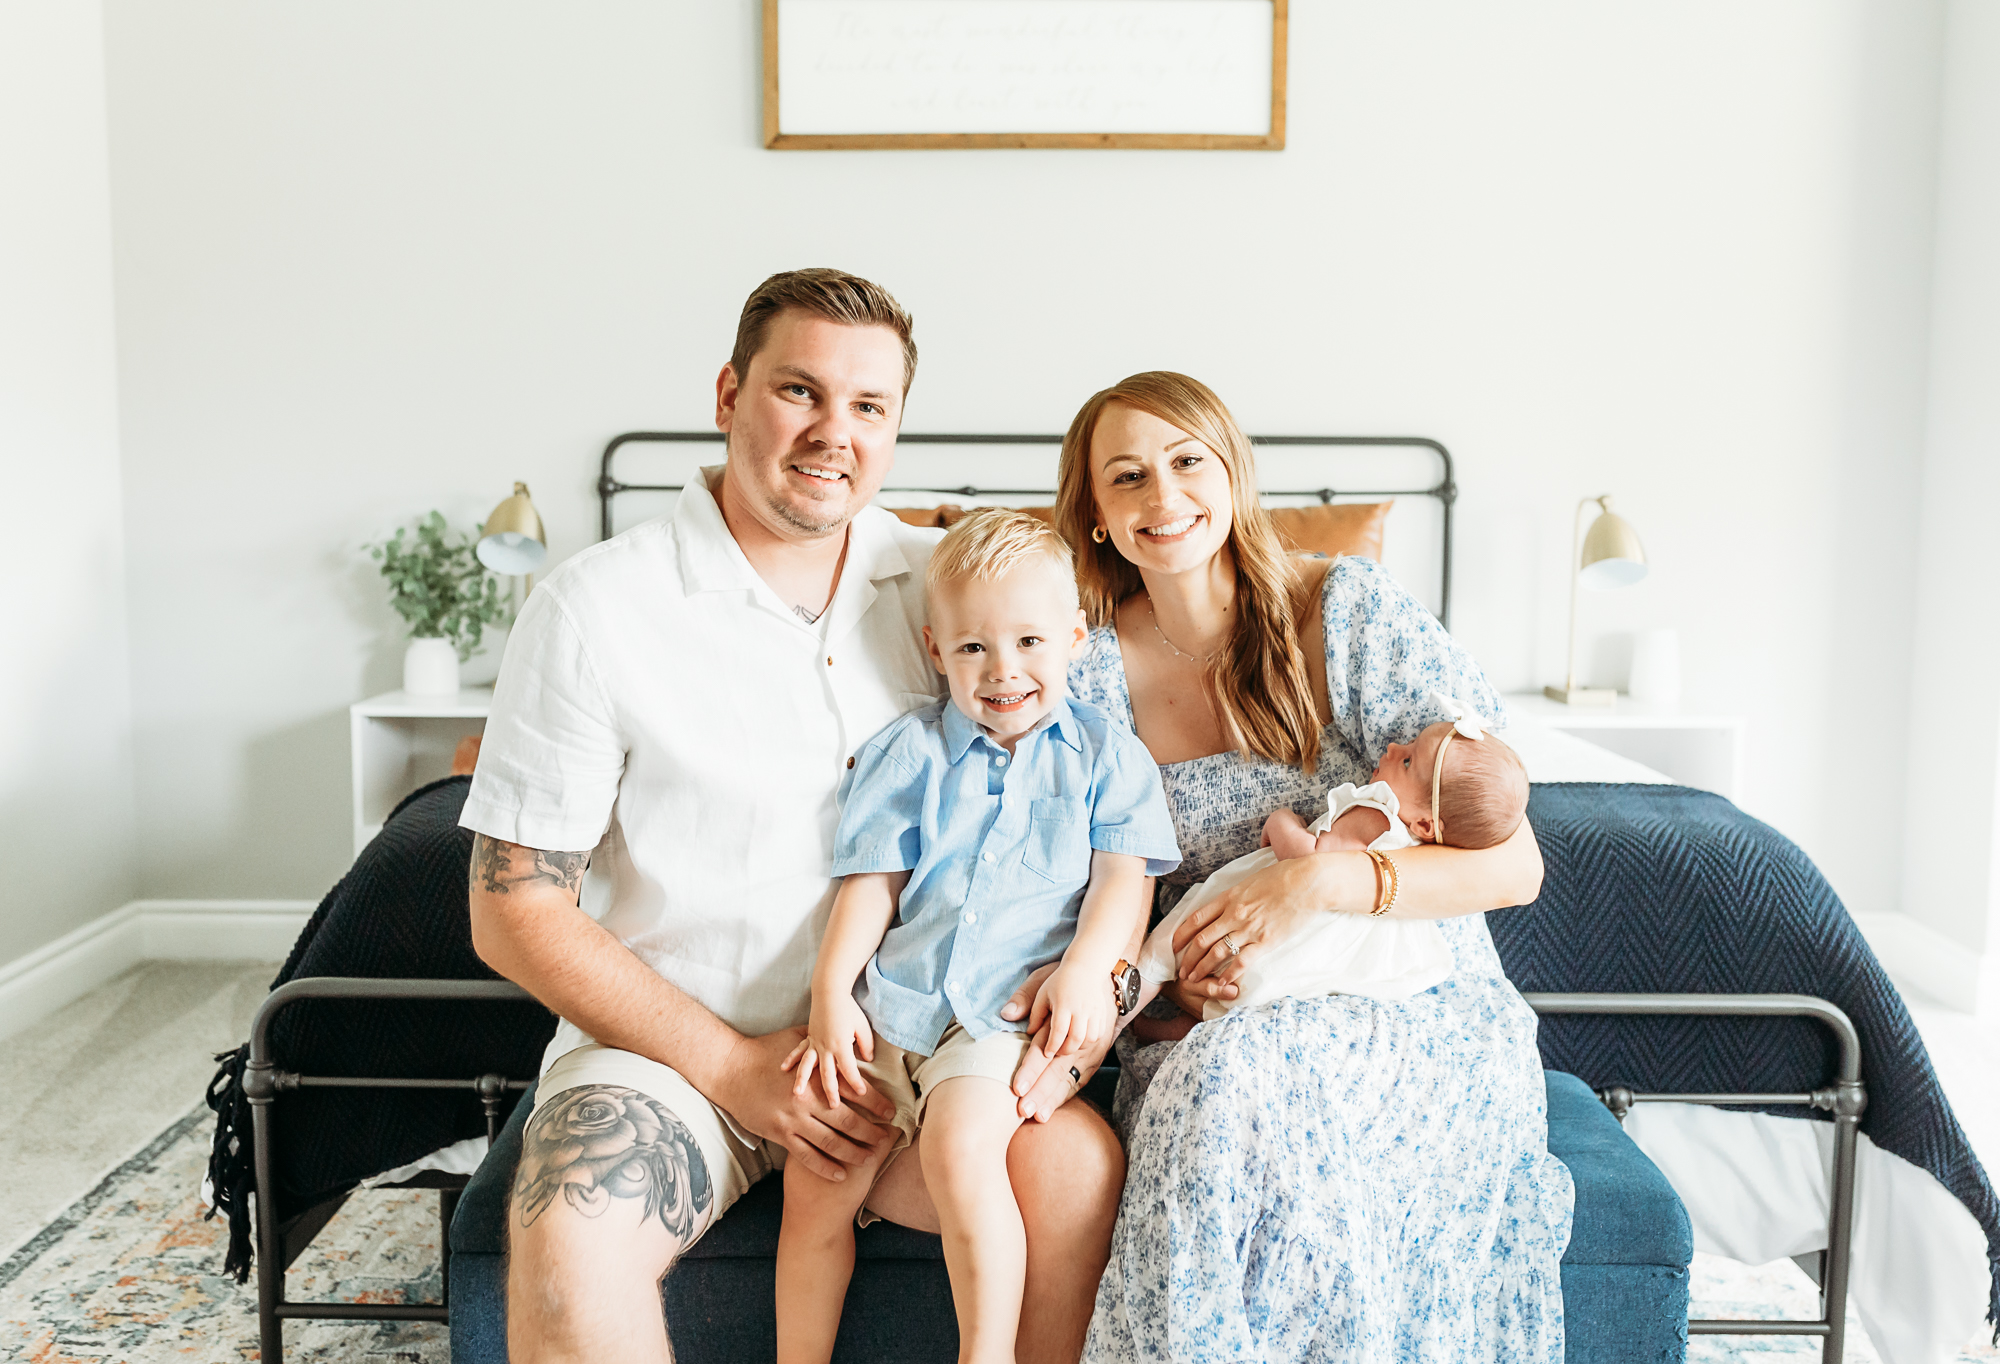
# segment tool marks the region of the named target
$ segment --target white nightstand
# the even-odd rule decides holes
[[[447,696],[412,696],[399,690],[370,698],[350,706],[353,837],[356,854],[374,837],[395,805],[419,786],[449,775],[454,747],[464,736],[482,733],[492,700],[492,687],[466,689]]]
[[[1741,788],[1745,722],[1743,717],[1690,713],[1638,703],[1621,696],[1612,707],[1569,706],[1536,692],[1505,695],[1510,724],[1540,726],[1564,731],[1659,771],[1681,784],[1713,791],[1735,801]]]

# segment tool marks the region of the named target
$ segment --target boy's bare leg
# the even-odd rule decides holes
[[[789,1161],[783,1173],[785,1199],[776,1263],[777,1364],[825,1364],[831,1357],[855,1258],[854,1219],[886,1156],[885,1152],[864,1165],[853,1167],[845,1181],[830,1181],[810,1171],[799,1161]]]
[[[930,1093],[918,1145],[924,1176],[937,1210],[960,1332],[960,1364],[1014,1364],[1017,1329],[1022,1310],[1027,1257],[1024,1225],[1007,1170],[1007,1152],[1018,1124],[1017,1099],[1004,1082],[976,1076],[960,1076],[940,1082]]]
[[[628,1088],[592,1086],[548,1097],[529,1122],[509,1210],[508,1353],[515,1364],[666,1364],[672,1357],[660,1307],[659,1280],[702,1227],[685,1198],[690,1186],[710,1184],[705,1171],[695,1181],[690,1163],[702,1159],[691,1132],[659,1102]],[[673,1141],[631,1142],[619,1151],[592,1150],[589,1158],[562,1125],[565,1098],[584,1093],[609,1103],[641,1107]]]
[[[1020,1364],[1075,1364],[1080,1357],[1108,1253],[1125,1174],[1124,1152],[1115,1134],[1093,1106],[1075,1099],[1059,1107],[1046,1123],[1030,1122],[1018,1129],[1008,1152],[1008,1170],[1028,1237],[1027,1287],[1015,1350]],[[935,1234],[941,1227],[922,1172],[921,1160],[905,1158],[889,1166],[868,1198],[868,1207],[889,1221]]]

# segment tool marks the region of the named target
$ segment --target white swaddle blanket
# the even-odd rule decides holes
[[[1233,1001],[1208,1000],[1204,1006],[1204,1020],[1285,997],[1350,994],[1388,1000],[1406,998],[1447,980],[1454,968],[1454,959],[1435,921],[1405,920],[1329,912],[1283,943],[1265,944],[1238,978],[1239,996]],[[1191,889],[1147,939],[1138,964],[1142,977],[1159,984],[1175,978],[1179,969],[1172,941],[1180,925],[1206,901],[1279,860],[1267,846],[1224,865]],[[1328,811],[1309,827],[1315,835],[1326,832],[1341,815],[1360,805],[1387,815],[1390,827],[1369,846],[1384,851],[1416,846],[1400,817],[1397,796],[1384,782],[1358,788],[1345,782],[1328,792]]]

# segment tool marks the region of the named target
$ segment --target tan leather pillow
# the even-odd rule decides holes
[[[1373,504],[1338,504],[1267,509],[1282,541],[1293,552],[1323,554],[1329,558],[1352,554],[1381,561],[1383,540],[1383,524],[1394,502],[1387,501]]]
[[[1346,554],[1381,560],[1383,524],[1393,502],[1368,504],[1338,504],[1308,507],[1272,508],[1269,513],[1286,548],[1295,553],[1320,553],[1331,559]],[[890,508],[898,518],[913,526],[948,528],[964,516],[967,509],[956,503],[927,508]],[[1027,507],[1018,509],[1047,523],[1054,524],[1053,507]]]
[[[908,525],[933,528],[948,528],[966,515],[968,510],[959,504],[944,504],[933,508],[888,508],[892,513]],[[1055,510],[1051,507],[1026,507],[1017,509],[1048,524],[1053,524]]]

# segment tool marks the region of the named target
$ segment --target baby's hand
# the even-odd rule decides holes
[[[1260,846],[1270,846],[1281,861],[1308,855],[1315,851],[1314,838],[1295,811],[1289,808],[1280,808],[1266,820]]]
[[[810,1093],[812,1076],[816,1069],[821,1077],[821,1086],[830,1107],[842,1108],[839,1086],[844,1081],[855,1096],[865,1095],[870,1091],[856,1064],[857,1050],[862,1060],[873,1061],[873,1032],[863,1011],[851,994],[824,999],[814,996],[807,1033],[782,1064],[781,1070],[796,1070],[794,1093],[802,1098]]]
[[[1093,971],[1065,960],[1042,985],[1029,1016],[1027,1030],[1032,1034],[1048,1023],[1045,1051],[1048,1056],[1069,1055],[1110,1036],[1117,1017],[1108,971]]]

